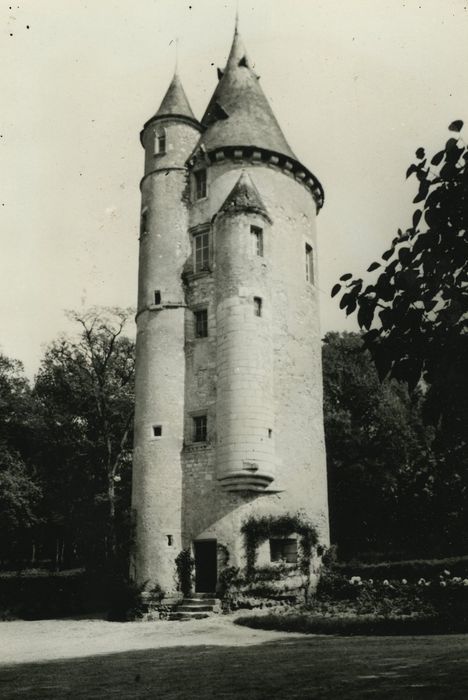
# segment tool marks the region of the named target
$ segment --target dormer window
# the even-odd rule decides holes
[[[195,180],[195,197],[197,200],[207,197],[207,176],[206,169],[196,171],[194,174]]]
[[[166,134],[165,129],[161,129],[155,133],[155,155],[162,155],[166,153]]]

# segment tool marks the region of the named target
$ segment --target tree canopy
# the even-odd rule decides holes
[[[332,296],[341,293],[340,307],[348,314],[356,312],[359,325],[365,331],[363,338],[375,361],[381,380],[387,375],[407,382],[413,389],[422,378],[433,387],[439,382],[454,384],[464,375],[468,349],[468,147],[459,135],[448,139],[444,147],[430,158],[422,147],[416,149],[416,161],[407,169],[407,177],[416,177],[419,184],[414,203],[418,205],[413,214],[411,226],[404,231],[400,230],[380,260],[372,262],[368,268],[368,283],[350,273],[344,274],[332,290]],[[455,135],[460,132],[464,123],[458,119],[448,127]]]
[[[83,314],[69,314],[80,331],[76,338],[63,337],[52,343],[46,351],[35,382],[34,393],[40,405],[44,434],[39,458],[44,476],[49,484],[47,491],[48,511],[55,514],[55,522],[63,540],[89,552],[95,549],[95,557],[113,557],[116,553],[116,528],[124,510],[128,516],[131,473],[131,455],[134,401],[134,344],[123,332],[131,310],[94,308]]]
[[[427,527],[433,493],[434,460],[431,448],[432,431],[424,426],[421,415],[421,396],[410,398],[406,386],[395,380],[380,382],[369,352],[364,350],[360,334],[344,333],[329,333],[325,336],[323,348],[324,411],[329,489],[329,505],[332,541],[338,545],[341,555],[347,557],[366,552],[402,551],[413,552],[427,545]]]

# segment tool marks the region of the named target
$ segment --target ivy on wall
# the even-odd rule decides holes
[[[286,537],[294,533],[300,534],[299,543],[299,562],[298,567],[305,576],[309,574],[313,547],[318,544],[318,535],[315,527],[298,515],[264,516],[259,518],[251,517],[242,525],[241,532],[243,533],[246,553],[246,573],[249,578],[254,574],[258,546],[268,539]]]
[[[180,551],[175,560],[179,584],[180,589],[185,596],[187,596],[191,593],[192,587],[192,573],[194,568],[195,562],[191,554],[190,549],[185,549]]]

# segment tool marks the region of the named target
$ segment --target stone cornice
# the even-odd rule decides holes
[[[267,165],[278,169],[292,177],[307,188],[314,199],[318,211],[322,208],[324,201],[324,192],[321,183],[311,172],[295,159],[273,151],[252,146],[228,146],[208,151],[203,153],[203,159],[213,163],[220,163],[226,160],[239,164],[243,163]],[[186,163],[191,169],[197,162],[197,153],[195,152]]]

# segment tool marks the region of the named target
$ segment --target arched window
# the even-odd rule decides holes
[[[166,153],[166,132],[164,128],[159,128],[155,133],[155,155],[161,155]]]

